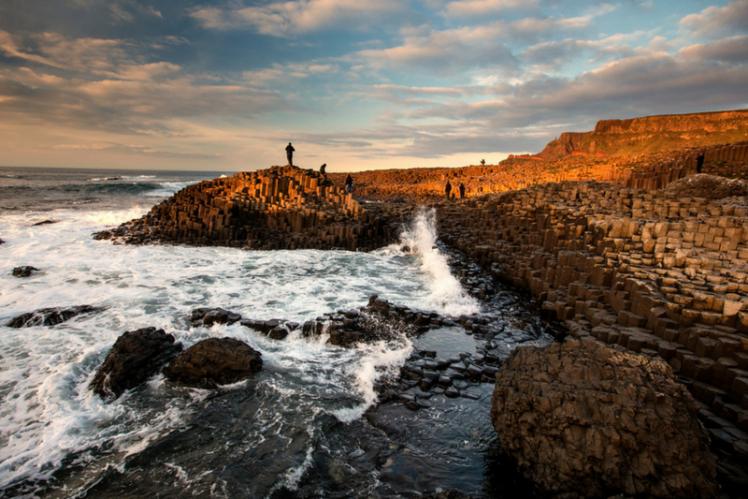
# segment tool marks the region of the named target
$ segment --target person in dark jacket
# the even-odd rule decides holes
[[[459,185],[459,189],[460,199],[464,199],[465,197],[465,193],[466,189],[464,183],[461,182]]]
[[[320,166],[320,172],[322,175],[326,175],[326,169],[327,165],[328,164],[324,163]]]
[[[445,186],[445,192],[447,200],[449,200],[451,195],[452,187],[452,186],[448,179],[447,182]]]
[[[352,175],[348,174],[345,180],[345,190],[348,194],[353,192],[353,180]]]
[[[295,150],[295,148],[293,147],[291,142],[289,142],[286,148],[285,148],[287,156],[288,164],[292,166],[293,166],[293,154]]]

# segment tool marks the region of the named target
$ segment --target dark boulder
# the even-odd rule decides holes
[[[13,276],[21,278],[30,277],[34,272],[38,272],[39,270],[38,268],[31,266],[21,266],[13,268],[12,272]]]
[[[221,308],[199,308],[192,311],[190,319],[193,326],[211,326],[214,324],[234,324],[242,319],[241,315]]]
[[[175,338],[170,334],[166,334],[164,330],[149,327],[137,330],[125,332],[116,341],[104,361],[98,369],[89,387],[97,394],[106,399],[116,399],[126,390],[138,386],[160,370],[162,366],[178,354],[182,349],[181,343],[175,343]]]
[[[619,494],[629,497],[712,497],[715,493],[715,460],[709,450],[708,439],[697,418],[698,407],[683,384],[678,382],[667,363],[662,360],[632,353],[591,340],[569,340],[544,348],[519,348],[497,373],[491,416],[503,450],[515,459],[524,474],[549,494],[567,497],[606,497]]]
[[[53,326],[59,324],[79,315],[99,312],[105,309],[104,307],[96,307],[89,305],[79,305],[81,306],[47,308],[39,309],[33,312],[26,313],[16,317],[6,324],[9,327],[18,328],[42,325],[47,326]]]
[[[262,368],[262,362],[261,353],[255,350],[245,343],[236,339],[224,337],[225,338],[211,338],[200,341],[180,354],[164,369],[164,373],[169,380],[179,384],[198,387],[210,388],[219,385],[234,383],[245,379]]]

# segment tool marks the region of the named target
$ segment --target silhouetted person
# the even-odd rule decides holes
[[[697,158],[696,173],[701,173],[703,168],[705,158],[705,154],[703,152],[699,154]]]
[[[295,150],[290,141],[285,149],[287,156],[288,164],[292,166],[293,166],[293,154]]]
[[[326,168],[327,164],[325,163],[320,166],[320,172],[322,175],[326,175]]]
[[[465,195],[465,191],[466,189],[464,183],[461,182],[459,185],[459,189],[460,199],[464,199]]]
[[[348,194],[353,192],[353,180],[352,175],[348,174],[345,180],[345,190]]]
[[[452,189],[452,186],[448,179],[447,182],[445,186],[445,192],[447,200],[449,200]]]

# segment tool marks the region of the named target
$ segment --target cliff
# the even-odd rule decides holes
[[[548,160],[559,159],[569,155],[620,156],[664,152],[688,147],[707,146],[748,140],[748,110],[718,112],[651,116],[628,119],[602,120],[597,123],[594,130],[589,132],[565,132],[551,142],[537,155],[541,158]]]
[[[253,249],[331,249],[367,250],[385,245],[397,239],[401,222],[406,210],[400,211],[395,207],[372,205],[366,209],[342,189],[342,184],[335,184],[317,172],[290,166],[276,167],[264,170],[238,173],[232,176],[205,181],[187,187],[154,207],[143,217],[127,222],[114,229],[94,234],[95,239],[110,239],[117,243],[134,244],[164,243],[194,245],[232,246]]]

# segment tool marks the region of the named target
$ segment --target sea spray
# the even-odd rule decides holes
[[[404,231],[401,237],[402,244],[408,247],[417,255],[420,260],[422,271],[429,277],[430,301],[433,307],[439,309],[445,314],[454,316],[474,314],[479,312],[480,308],[477,301],[467,294],[456,277],[451,273],[447,258],[437,247],[436,212],[434,208],[428,209],[420,207],[410,227]]]

